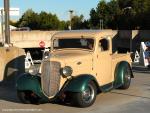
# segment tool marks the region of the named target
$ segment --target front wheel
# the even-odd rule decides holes
[[[39,104],[39,98],[36,94],[31,91],[17,91],[17,95],[20,101],[25,104]]]
[[[89,82],[87,86],[84,91],[83,91],[79,93],[73,93],[73,102],[72,103],[77,106],[80,107],[87,107],[92,105],[95,101],[97,93],[95,83],[91,81],[92,82]]]
[[[121,85],[120,89],[128,89],[130,87],[131,79],[131,71],[129,66],[125,68],[124,69],[124,75],[123,82],[124,82],[122,86]]]

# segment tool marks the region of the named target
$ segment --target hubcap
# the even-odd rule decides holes
[[[130,83],[131,78],[130,71],[129,69],[126,70],[125,81],[126,83]]]
[[[94,92],[95,94],[93,86],[89,84],[88,85],[88,86],[84,92],[83,90],[82,97],[83,101],[86,103],[90,103],[94,98]]]

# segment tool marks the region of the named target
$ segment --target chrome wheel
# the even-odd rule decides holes
[[[124,82],[127,82],[125,83],[129,84],[131,80],[131,74],[129,69],[127,68],[125,75]]]
[[[95,92],[93,86],[90,84],[88,84],[88,86],[85,90],[84,92],[83,90],[82,97],[83,101],[86,103],[90,103],[94,98]]]
[[[72,103],[72,104],[77,106],[80,107],[87,107],[92,105],[95,101],[97,93],[97,88],[94,82],[92,81],[90,81],[87,85],[86,89],[84,91],[77,93],[73,93],[72,98],[73,96]]]

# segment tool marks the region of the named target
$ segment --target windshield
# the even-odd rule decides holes
[[[71,39],[68,38],[66,39],[54,39],[53,44],[54,49],[64,49],[75,48],[86,49],[93,50],[94,43],[94,39],[90,38],[69,38]]]

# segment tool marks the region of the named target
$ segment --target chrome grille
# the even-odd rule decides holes
[[[58,93],[60,84],[60,69],[61,67],[59,62],[49,61],[43,61],[42,66],[41,81],[42,79],[42,87],[45,94],[49,97],[54,96]]]

